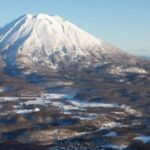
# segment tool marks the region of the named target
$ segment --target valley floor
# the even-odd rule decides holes
[[[85,78],[79,77],[71,78],[67,77],[61,78],[58,75],[54,76],[48,77],[40,82],[34,82],[38,80],[34,80],[26,81],[3,75],[5,74],[0,74],[2,79],[0,83],[0,150],[13,150],[11,149],[20,150],[111,150],[148,150],[150,146],[150,76],[145,75],[112,76],[111,78],[103,78],[96,76],[90,75]]]

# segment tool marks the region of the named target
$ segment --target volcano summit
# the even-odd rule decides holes
[[[76,68],[80,69],[87,68],[94,68],[98,66],[109,65],[109,72],[119,72],[132,71],[136,72],[145,73],[146,71],[141,68],[137,67],[138,63],[142,64],[141,60],[124,52],[117,48],[97,38],[82,30],[73,24],[69,22],[58,16],[51,16],[44,14],[39,14],[35,15],[27,14],[29,15],[24,15],[13,21],[8,24],[0,29],[0,53],[1,59],[5,64],[5,66],[9,67],[26,68],[32,70],[37,70],[40,68],[44,68],[50,70],[59,70],[63,68]]]

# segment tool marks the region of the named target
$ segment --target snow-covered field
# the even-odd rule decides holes
[[[78,118],[82,120],[91,120],[96,118],[99,114],[97,113],[87,113],[88,109],[97,108],[105,108],[109,109],[113,108],[120,109],[124,112],[122,113],[126,113],[134,115],[143,115],[138,111],[134,110],[134,109],[127,105],[120,105],[116,103],[96,102],[89,102],[76,99],[74,99],[74,97],[75,95],[64,94],[56,93],[46,93],[41,94],[41,97],[32,97],[34,98],[28,97],[29,98],[21,97],[1,97],[0,99],[0,103],[7,102],[14,102],[14,105],[11,106],[13,107],[12,111],[8,110],[9,111],[5,111],[5,113],[1,112],[1,115],[5,114],[14,113],[31,113],[36,111],[40,111],[40,107],[39,109],[38,106],[43,106],[45,107],[49,105],[52,106],[56,107],[65,114],[71,115]],[[34,109],[26,109],[31,106],[34,106]],[[2,103],[1,105],[1,109],[3,107]]]
[[[129,119],[127,118],[131,116],[134,117],[142,117],[142,112],[126,104],[120,104],[116,102],[112,102],[103,100],[98,101],[98,100],[94,101],[90,100],[90,101],[84,99],[84,100],[77,98],[75,94],[61,93],[57,92],[53,93],[42,93],[41,96],[21,97],[0,97],[0,118],[8,118],[4,121],[10,120],[8,116],[20,116],[18,121],[24,121],[26,117],[34,124],[35,121],[35,126],[37,131],[27,131],[26,134],[22,134],[18,139],[28,142],[33,142],[37,140],[44,142],[52,142],[56,138],[59,140],[63,140],[73,138],[88,137],[88,135],[96,135],[100,133],[100,137],[109,140],[117,139],[120,137],[125,139],[128,135],[120,135],[120,130],[130,127],[138,125],[138,122],[131,123],[131,125],[127,122],[121,120]],[[129,146],[129,142],[123,143],[114,142],[109,141],[108,143],[101,143],[102,148],[106,149],[111,148],[118,150],[123,150]],[[138,135],[140,136],[133,136],[131,140],[134,141],[141,141],[146,144],[150,141],[150,136]],[[51,129],[47,130],[46,127],[47,124],[51,125],[52,124],[55,126]],[[75,123],[80,125],[75,129],[71,129]],[[40,121],[40,123],[36,123],[36,121]],[[44,121],[46,125],[43,124],[43,120]],[[51,116],[54,115],[54,118]],[[65,127],[69,126],[69,128]]]

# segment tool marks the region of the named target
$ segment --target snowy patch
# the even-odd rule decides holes
[[[113,144],[109,144],[111,145],[102,146],[105,148],[115,149],[118,150],[122,150],[128,147],[127,145],[122,145],[124,144],[120,145],[115,144],[117,145]]]
[[[38,108],[34,108],[36,109],[26,109],[14,110],[13,112],[17,114],[23,114],[35,112],[39,112],[41,110]]]
[[[125,112],[129,114],[139,116],[139,117],[142,116],[142,112],[138,111],[134,109],[129,106],[123,104],[123,105],[120,106],[121,109],[124,109]]]
[[[74,97],[74,95],[62,94],[56,93],[52,93],[44,94],[44,92],[41,96],[41,98],[52,99],[73,99]]]
[[[12,113],[17,114],[24,114],[36,112],[39,112],[41,110],[39,108],[31,109],[21,109],[20,107],[18,110],[16,106],[16,109],[12,110],[13,111],[8,111],[2,112],[1,111],[0,116],[4,116],[10,114],[14,114]]]
[[[125,113],[120,111],[118,112],[113,112],[113,114],[120,115],[125,115]]]
[[[122,83],[126,81],[124,79],[120,79],[119,82]]]
[[[64,82],[66,81],[62,82],[64,81],[58,81],[60,82],[57,82],[56,81],[55,86],[68,86],[73,85],[73,82]]]
[[[25,102],[20,103],[20,105],[41,105],[45,106],[47,104],[51,104],[51,101],[50,100],[46,100],[41,98],[37,98],[34,100],[29,100]]]
[[[81,101],[77,100],[71,100],[68,102],[71,102],[74,106],[82,108],[85,108],[92,107],[90,108],[94,107],[92,108],[97,107],[95,108],[99,107],[110,108],[114,108],[119,107],[119,105],[115,103],[109,103],[95,102],[86,102],[79,100]]]
[[[88,120],[86,121],[91,120],[93,120],[97,118],[98,114],[92,113],[89,113],[85,114],[81,114],[77,116],[75,116],[73,117],[81,120]]]
[[[21,105],[25,104],[26,105],[42,105],[51,104],[57,107],[58,105],[58,107],[63,106],[63,101],[60,102],[56,101],[53,100],[57,100],[62,99],[66,99],[70,100],[68,99],[73,99],[74,95],[63,94],[55,93],[50,93],[44,94],[44,93],[40,96],[42,97],[38,97],[34,99],[36,100],[31,100],[21,103]]]
[[[147,74],[148,72],[142,68],[134,67],[124,68],[121,66],[113,66],[107,70],[110,74],[119,75],[123,75],[125,73],[132,73],[143,74]]]
[[[142,135],[137,137],[133,139],[138,140],[139,140],[146,144],[146,143],[150,142],[150,136],[146,136]]]
[[[103,136],[110,137],[116,137],[117,135],[117,133],[112,131],[108,133]]]
[[[101,129],[108,129],[116,127],[120,127],[124,126],[120,123],[114,122],[108,122],[103,124]]]
[[[13,105],[12,107],[15,109],[19,109],[22,108],[21,105]]]
[[[0,102],[11,101],[18,101],[20,99],[17,97],[0,97]]]
[[[149,73],[147,71],[142,68],[135,67],[131,67],[124,70],[126,71],[124,72],[133,73],[145,74]]]
[[[71,110],[69,111],[74,110],[79,110],[79,108],[77,107],[72,106],[74,105],[64,105],[63,108],[66,112],[67,111]]]
[[[91,103],[87,102],[83,103],[81,101],[81,106],[79,107],[99,107],[110,108],[114,108],[119,106],[117,104],[105,103],[101,103],[89,102]]]
[[[58,107],[63,109],[64,108],[64,104],[61,102],[58,101],[54,101],[50,104],[56,107]]]
[[[5,91],[6,89],[2,87],[0,87],[0,93],[6,92]]]

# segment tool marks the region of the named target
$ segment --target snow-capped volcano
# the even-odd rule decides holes
[[[27,14],[29,15],[24,15],[15,20],[8,24],[4,27],[0,29],[0,55],[2,60],[9,66],[15,66],[32,68],[41,66],[51,68],[51,69],[69,66],[71,65],[78,64],[78,66],[88,66],[99,63],[107,63],[113,60],[118,61],[122,60],[122,57],[129,57],[128,54],[121,51],[117,48],[97,38],[82,30],[78,27],[71,23],[58,16],[51,16],[44,14],[33,15]],[[131,61],[135,61],[133,58]]]

